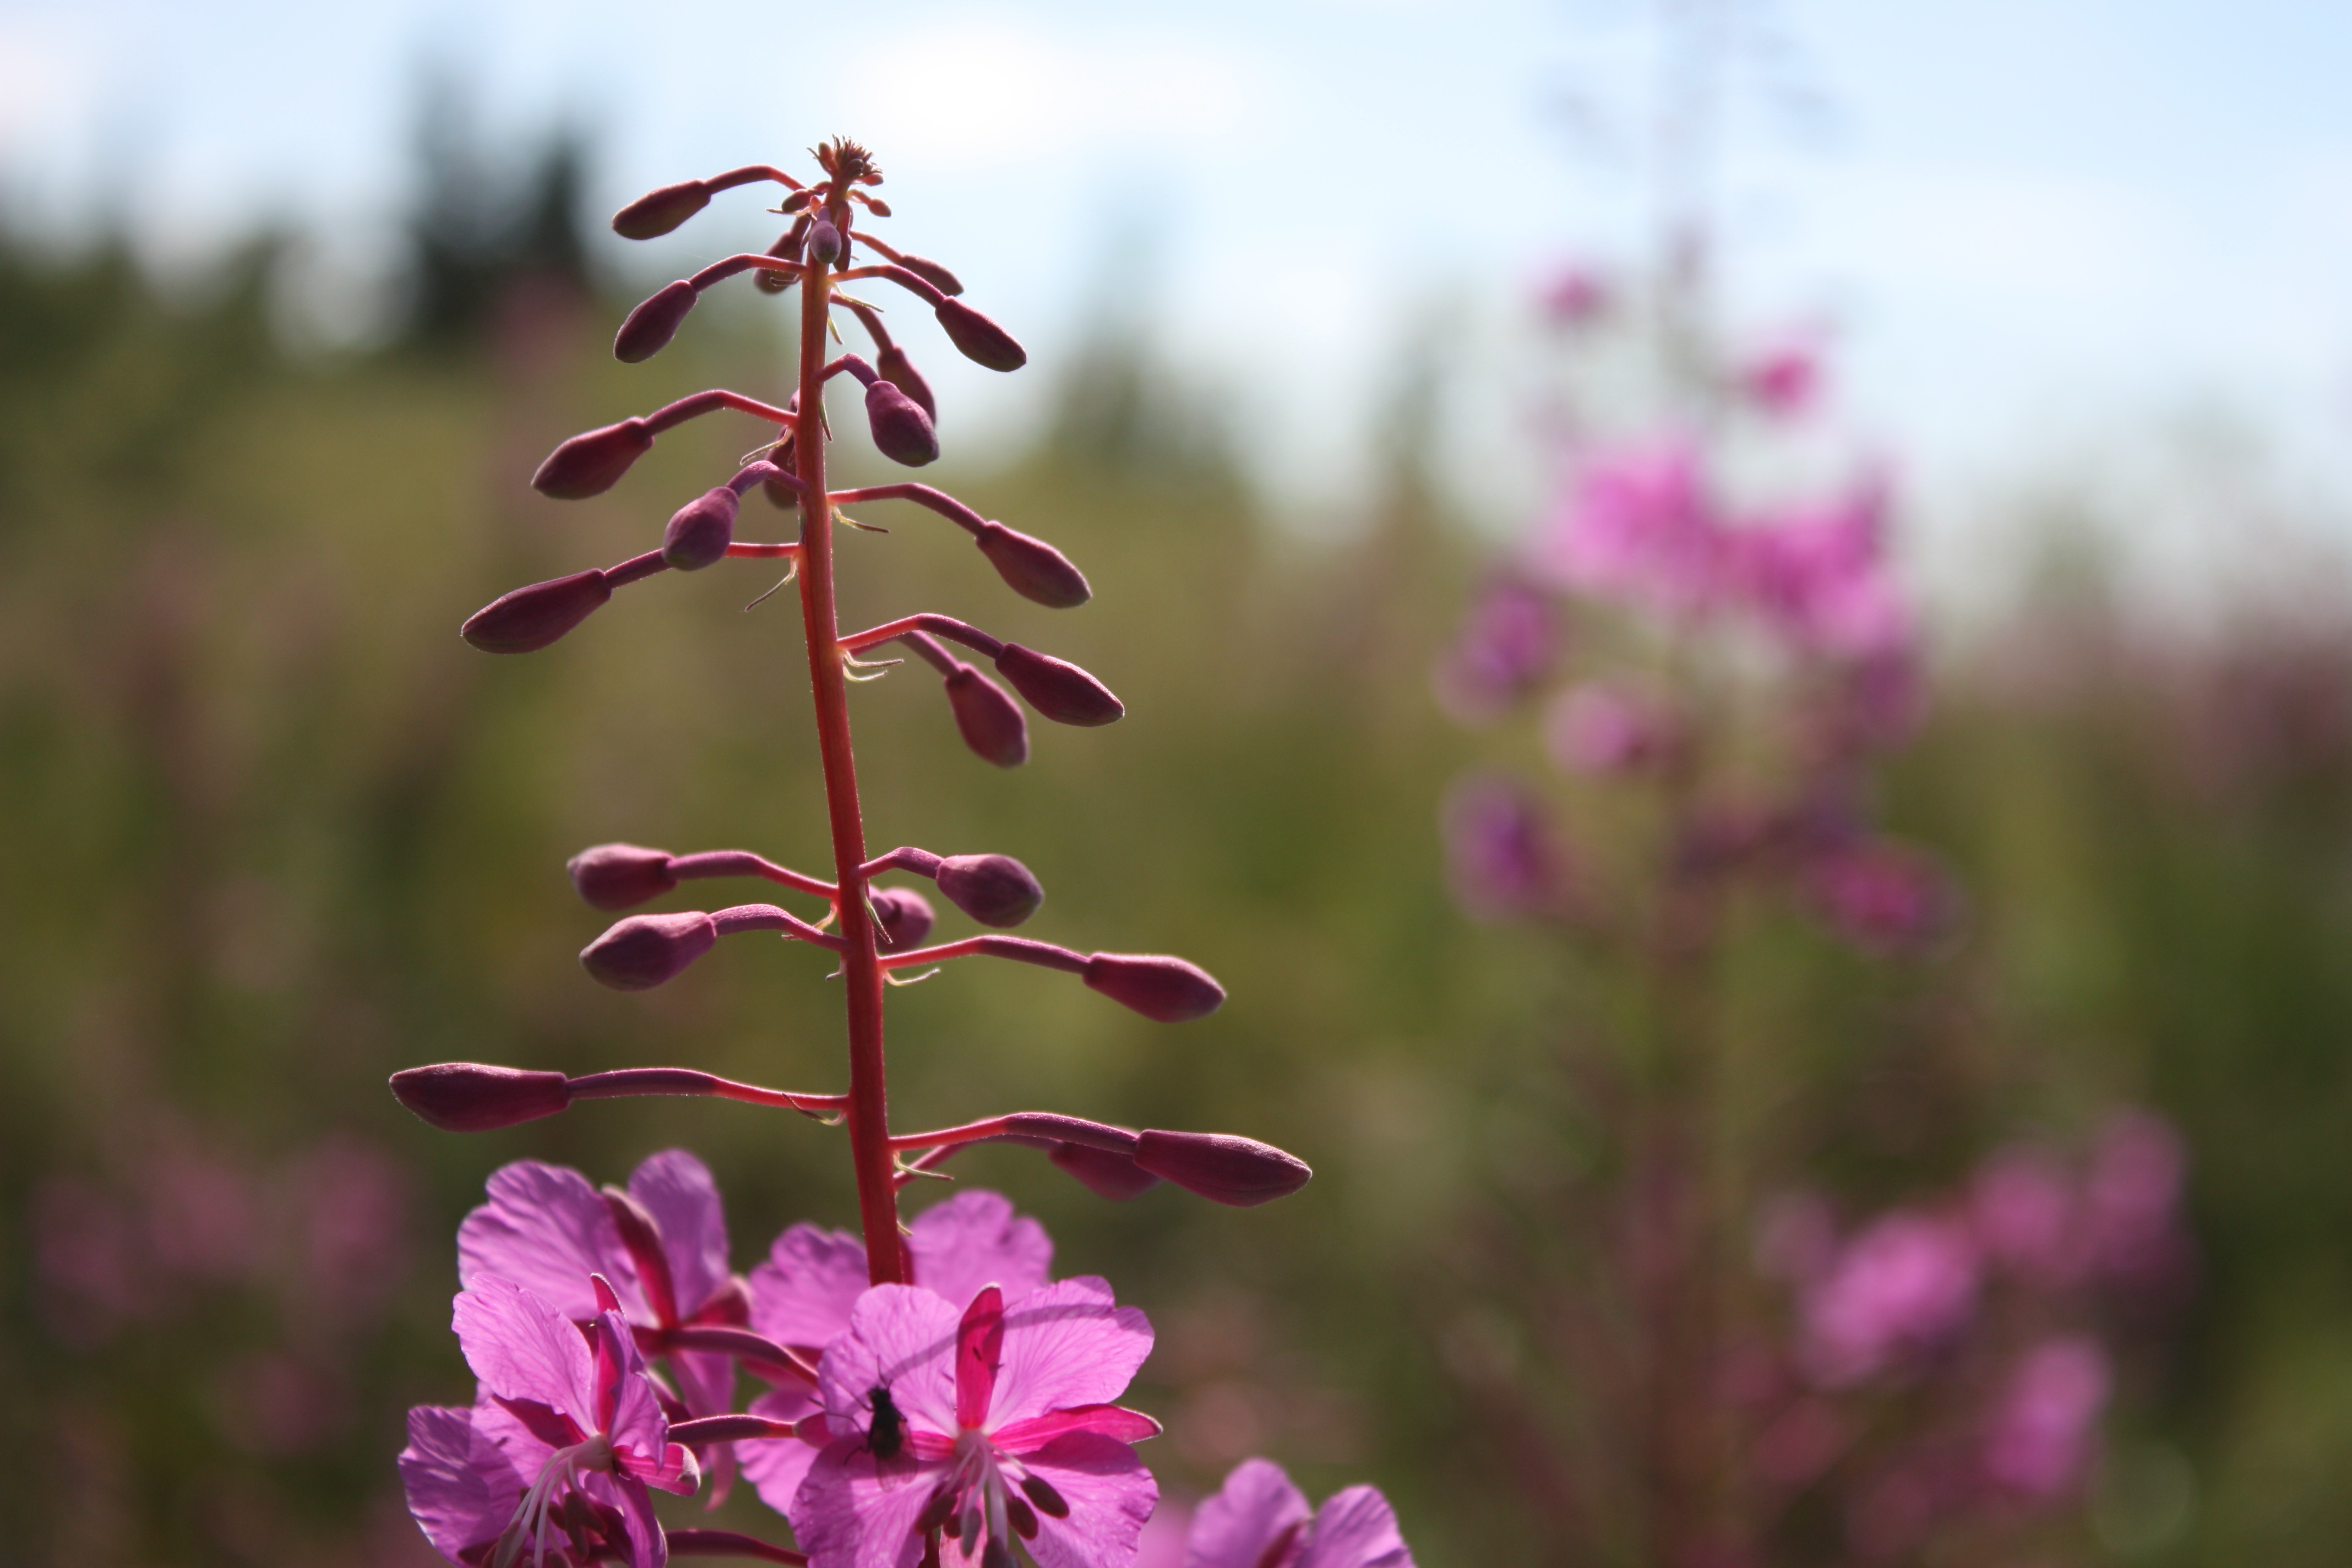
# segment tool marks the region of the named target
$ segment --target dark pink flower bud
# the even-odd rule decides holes
[[[994,660],[996,668],[1034,709],[1050,721],[1089,728],[1109,723],[1123,716],[1123,704],[1107,688],[1080,667],[1009,642]]]
[[[1141,1169],[1128,1156],[1065,1142],[1055,1146],[1047,1158],[1098,1195],[1114,1202],[1129,1201],[1159,1184],[1160,1177]]]
[[[682,572],[702,569],[724,558],[732,538],[740,502],[738,494],[730,485],[713,488],[676,512],[666,526],[661,554],[666,563]]]
[[[591,906],[607,911],[633,907],[676,888],[678,879],[671,868],[675,858],[666,851],[624,843],[593,846],[568,860],[566,870],[578,894]]]
[[[990,369],[1007,373],[1020,369],[1026,362],[1025,350],[992,321],[952,297],[936,308],[935,316],[955,346],[968,358]]]
[[[934,876],[941,895],[971,919],[991,927],[1009,928],[1020,925],[1041,906],[1045,892],[1034,875],[1017,859],[999,854],[947,857],[941,860]]]
[[[880,949],[886,952],[905,950],[920,945],[935,923],[935,914],[928,901],[913,889],[902,888],[874,889],[868,897],[880,928]]]
[[[971,665],[960,665],[943,681],[958,727],[970,750],[1000,767],[1018,766],[1027,760],[1029,746],[1025,720],[1019,708],[1004,691]]]
[[[960,295],[964,289],[957,278],[945,265],[908,253],[900,253],[898,263],[939,289],[941,293],[950,296]]]
[[[1010,587],[1025,597],[1053,608],[1074,607],[1088,601],[1092,590],[1084,574],[1053,546],[993,521],[984,523],[975,542]]]
[[[702,180],[688,180],[656,189],[622,207],[611,219],[613,230],[625,239],[645,240],[670,233],[706,206],[711,197],[709,188]]]
[[[1290,1194],[1303,1187],[1314,1173],[1304,1162],[1271,1145],[1236,1135],[1147,1130],[1139,1135],[1135,1155],[1136,1165],[1202,1196],[1234,1206],[1252,1206]]]
[[[646,990],[663,984],[711,948],[717,939],[716,926],[706,911],[686,911],[668,914],[632,916],[614,924],[580,953],[582,964],[594,979],[611,988],[626,991]]]
[[[1225,999],[1225,990],[1206,972],[1181,958],[1157,954],[1121,954],[1097,952],[1087,958],[1082,974],[1085,984],[1157,1021],[1172,1023],[1192,1020],[1214,1012]]]
[[[577,435],[562,443],[539,467],[531,480],[532,488],[552,499],[572,500],[585,499],[604,492],[620,479],[638,458],[653,447],[655,437],[644,418],[633,417],[617,424]]]
[[[904,466],[924,466],[937,459],[940,450],[929,418],[921,406],[890,381],[877,378],[866,389],[866,403],[872,438],[878,451]]]
[[[797,471],[793,440],[790,430],[781,432],[781,442],[768,453],[767,459],[779,469],[779,474],[762,480],[762,489],[772,505],[783,511],[796,509],[800,503],[800,492],[783,479]]]
[[[936,400],[926,381],[913,365],[902,347],[894,343],[879,352],[877,362],[877,370],[883,379],[894,384],[922,409],[927,416],[935,424],[937,417]]]
[[[819,218],[813,225],[807,237],[807,253],[810,259],[819,266],[831,266],[841,258],[843,248],[842,236],[834,223],[827,218]]]
[[[614,357],[625,363],[637,363],[652,357],[672,339],[698,300],[698,295],[690,282],[682,279],[672,282],[637,305],[624,321],[614,340]]]
[[[513,590],[474,614],[460,626],[463,638],[483,651],[509,654],[535,651],[559,639],[608,601],[612,592],[602,570],[590,570]]]
[[[392,1076],[390,1082],[396,1100],[430,1124],[446,1131],[470,1131],[495,1130],[559,1113],[569,1107],[568,1081],[564,1074],[470,1063],[447,1063],[405,1069]]]

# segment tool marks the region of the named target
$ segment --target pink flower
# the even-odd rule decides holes
[[[1359,1485],[1334,1494],[1311,1516],[1305,1498],[1279,1466],[1262,1458],[1249,1458],[1234,1469],[1218,1493],[1202,1503],[1194,1514],[1184,1568],[1412,1568],[1413,1558],[1401,1535],[1392,1510],[1378,1489]]]
[[[1557,656],[1559,639],[1553,605],[1543,593],[1521,581],[1505,577],[1487,583],[1475,598],[1453,645],[1439,665],[1434,681],[1438,697],[1450,714],[1463,722],[1475,724],[1496,717],[1546,678]]]
[[[1608,286],[1596,272],[1578,263],[1564,266],[1542,292],[1542,304],[1547,314],[1556,321],[1571,326],[1582,326],[1592,321],[1607,310],[1611,302]]]
[[[1725,564],[1725,532],[1705,487],[1698,454],[1688,442],[1678,441],[1599,456],[1588,465],[1565,502],[1533,541],[1530,566],[1542,577],[1560,585],[1670,613],[1685,614],[1705,607],[1718,598]]]
[[[1036,1219],[1017,1215],[1010,1200],[993,1191],[962,1191],[914,1219],[907,1239],[915,1281],[961,1309],[987,1284],[998,1285],[1007,1303],[1017,1302],[1050,1281],[1052,1239]],[[769,1260],[754,1268],[750,1279],[752,1326],[762,1335],[816,1360],[825,1345],[850,1328],[853,1307],[868,1288],[867,1259],[858,1237],[803,1222],[788,1228],[774,1241]],[[740,1442],[735,1448],[745,1475],[772,1509],[787,1513],[815,1456],[814,1448],[793,1438]],[[806,1391],[786,1386],[763,1394],[751,1405],[751,1413],[782,1421],[796,1421],[816,1410],[818,1401]]]
[[[1805,891],[1810,901],[1836,932],[1866,952],[1885,953],[1916,950],[1929,945],[1952,925],[1956,900],[1950,885],[1934,864],[1914,850],[1879,839],[1843,847],[1817,858],[1807,872]]]
[[[1886,493],[1883,482],[1873,477],[1826,505],[1795,510],[1728,533],[1723,569],[1743,601],[1769,626],[1804,651],[1855,659],[1908,647],[1916,636],[1916,620],[1885,555]]]
[[[1969,1200],[1974,1230],[1987,1258],[2040,1283],[2061,1284],[2080,1278],[2082,1259],[2078,1240],[2076,1198],[2066,1172],[2046,1154],[2030,1148],[2011,1148],[1998,1152],[1981,1163],[1971,1181]]]
[[[1186,1568],[1189,1532],[1194,1511],[1189,1505],[1163,1495],[1142,1530],[1138,1556],[1132,1568]]]
[[[820,1371],[827,1441],[796,1498],[790,1517],[814,1568],[914,1568],[932,1549],[942,1562],[1011,1568],[1016,1539],[1042,1568],[1130,1568],[1158,1490],[1129,1445],[1160,1430],[1152,1418],[1113,1405],[1150,1350],[1153,1335],[1140,1310],[1117,1307],[1107,1281],[1083,1277],[1039,1288],[1009,1310],[1000,1289],[983,1288],[960,1315],[947,1299],[919,1286],[875,1286],[857,1300],[849,1331],[827,1346]]]
[[[1789,419],[1801,415],[1815,403],[1822,378],[1822,366],[1817,349],[1807,342],[1790,340],[1767,349],[1741,365],[1736,380],[1739,390],[1757,408],[1769,415]]]
[[[453,1562],[472,1564],[552,1557],[567,1568],[615,1553],[635,1568],[661,1568],[667,1545],[651,1509],[648,1487],[690,1494],[700,1479],[691,1453],[669,1440],[659,1400],[614,1296],[599,1278],[593,1289],[604,1304],[585,1332],[527,1288],[484,1275],[454,1300],[453,1325],[482,1391],[474,1409],[424,1407],[410,1412],[410,1444],[399,1462],[411,1510],[433,1544]]]
[[[1620,683],[1595,680],[1580,684],[1562,694],[1550,707],[1545,724],[1546,745],[1555,762],[1569,772],[1603,776],[1634,772],[1656,765],[1675,751],[1678,738],[1673,716],[1660,701]]]
[[[1912,1212],[1896,1212],[1876,1221],[1848,1241],[1829,1270],[1804,1294],[1801,1305],[1809,1369],[1819,1383],[1834,1387],[1858,1382],[1894,1366],[1900,1359],[1940,1347],[1967,1324],[1976,1310],[1979,1268],[1974,1243],[1964,1225],[1950,1219]]]
[[[2112,1114],[2098,1133],[2084,1193],[2086,1241],[2095,1264],[2106,1278],[2124,1283],[2153,1284],[2179,1275],[2188,1265],[2186,1242],[2178,1229],[2178,1208],[2188,1163],[2180,1138],[2165,1121],[2144,1111],[2122,1110]]]
[[[2028,1353],[2011,1376],[1993,1413],[1983,1452],[1984,1473],[1996,1484],[2040,1500],[2054,1500],[2074,1489],[2087,1471],[2099,1416],[2108,1398],[2111,1380],[2107,1356],[2095,1341],[2074,1335],[2045,1342]]]
[[[1457,902],[1475,919],[1496,921],[1552,911],[1560,905],[1566,881],[1563,859],[1551,829],[1537,803],[1522,789],[1507,780],[1475,776],[1456,784],[1444,803],[1442,823],[1452,881]]]

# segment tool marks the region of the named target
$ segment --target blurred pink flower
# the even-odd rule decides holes
[[[1335,1493],[1311,1514],[1306,1499],[1280,1467],[1262,1458],[1249,1458],[1234,1468],[1217,1494],[1204,1500],[1192,1516],[1185,1568],[1412,1568],[1413,1561],[1388,1501],[1377,1489],[1360,1485]]]
[[[352,1136],[335,1133],[296,1160],[287,1176],[299,1207],[300,1277],[316,1310],[345,1322],[372,1314],[405,1277],[410,1260],[411,1181],[405,1169],[376,1145]]]
[[[1593,679],[1570,688],[1551,703],[1546,717],[1544,733],[1548,750],[1556,763],[1569,772],[1602,776],[1628,773],[1654,767],[1673,754],[1680,738],[1674,716],[1662,701],[1621,682]]]
[[[1995,1484],[2037,1500],[2055,1500],[2077,1488],[2087,1471],[2095,1442],[2097,1423],[2110,1393],[2111,1376],[2106,1353],[2095,1341],[2080,1335],[2047,1341],[2027,1353],[2009,1380],[1994,1408],[1982,1453],[1985,1475]]]
[[[1952,926],[1958,899],[1944,874],[1922,854],[1883,839],[1867,840],[1830,850],[1815,858],[1805,872],[1805,890],[1811,903],[1833,930],[1863,951],[1882,955],[1929,946]]]
[[[1475,776],[1456,783],[1445,800],[1442,822],[1452,884],[1458,904],[1475,919],[1496,921],[1556,911],[1561,904],[1566,884],[1564,858],[1538,803],[1519,786],[1498,778]]]
[[[1555,609],[1547,595],[1528,584],[1507,576],[1490,580],[1475,595],[1453,645],[1439,662],[1433,683],[1441,703],[1458,721],[1473,724],[1495,719],[1544,679],[1556,661],[1559,639]]]
[[[60,1338],[85,1346],[100,1342],[123,1325],[147,1316],[153,1304],[142,1266],[147,1252],[133,1219],[123,1205],[83,1179],[54,1173],[43,1179],[31,1195],[30,1213],[35,1273],[43,1292],[45,1315]]]
[[[266,1236],[253,1184],[238,1167],[188,1138],[175,1134],[164,1136],[140,1173],[150,1256],[163,1270],[209,1283],[227,1283],[247,1277],[260,1265]]]
[[[1765,349],[1741,365],[1735,380],[1739,392],[1758,409],[1775,417],[1793,418],[1808,411],[1816,402],[1823,378],[1823,367],[1819,351],[1811,342],[1791,339]]]
[[[2083,1260],[2077,1242],[2077,1201],[2068,1172],[2046,1153],[2028,1147],[2000,1151],[1979,1165],[1970,1183],[1970,1208],[1975,1232],[1987,1258],[2042,1285],[2059,1285],[2080,1277]]]
[[[1885,490],[1883,481],[1872,477],[1829,502],[1786,511],[1727,532],[1723,570],[1743,601],[1769,626],[1804,651],[1856,659],[1907,647],[1916,637],[1916,620],[1909,603],[1891,572],[1885,552]]]
[[[2186,1173],[2186,1151],[2177,1132],[2164,1120],[2146,1111],[2127,1110],[2112,1113],[2101,1130],[2094,1148],[2084,1195],[2085,1240],[2094,1263],[2105,1277],[2122,1283],[2156,1283],[2175,1276],[2187,1267],[2187,1241],[2179,1227],[2179,1207]]]
[[[1652,447],[1625,448],[1595,456],[1530,542],[1529,568],[1548,582],[1663,612],[1683,615],[1705,607],[1719,597],[1725,563],[1725,533],[1705,486],[1699,454],[1690,442],[1675,438]]]
[[[1813,1377],[1825,1386],[1844,1386],[1893,1369],[1907,1359],[1940,1347],[1964,1329],[1975,1313],[1980,1263],[1968,1227],[1958,1220],[1915,1211],[1895,1211],[1866,1226],[1843,1245],[1832,1267],[1801,1296],[1805,1364]]]
[[[1598,319],[1611,306],[1611,290],[1599,274],[1583,265],[1571,263],[1562,267],[1542,291],[1542,304],[1547,314],[1554,321],[1570,326],[1583,326]]]
[[[1189,1532],[1193,1516],[1192,1507],[1162,1496],[1142,1531],[1135,1568],[1186,1568]]]

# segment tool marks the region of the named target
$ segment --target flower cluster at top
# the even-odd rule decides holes
[[[1563,441],[1562,480],[1554,501],[1479,590],[1434,676],[1440,700],[1464,722],[1489,723],[1551,688],[1540,721],[1544,750],[1563,773],[1588,778],[1644,779],[1669,787],[1683,805],[1671,858],[1685,879],[1778,870],[1831,928],[1873,952],[1920,947],[1942,934],[1953,911],[1949,889],[1925,856],[1874,831],[1863,801],[1867,763],[1910,734],[1921,712],[1919,625],[1887,553],[1888,484],[1870,470],[1825,495],[1766,505],[1739,505],[1726,497],[1729,435],[1774,438],[1814,410],[1822,374],[1817,349],[1792,340],[1717,370],[1664,427],[1604,439],[1580,433]],[[1562,835],[1533,792],[1498,774],[1466,779],[1448,803],[1445,826],[1457,899],[1480,918],[1573,917],[1584,905]],[[1718,789],[1709,778],[1735,742],[1701,676],[1749,679],[1759,668],[1794,689],[1776,740],[1780,776],[1772,786]],[[1588,274],[1577,273],[1550,292],[1550,310],[1585,338],[1609,319],[1612,300]]]
[[[810,919],[772,903],[625,916],[580,953],[590,977],[623,993],[669,984],[726,936],[764,931],[826,951],[844,986],[848,1086],[838,1093],[770,1089],[668,1065],[587,1074],[450,1062],[396,1073],[394,1093],[428,1123],[459,1132],[502,1128],[564,1111],[575,1101],[634,1095],[714,1096],[791,1111],[845,1129],[858,1194],[858,1237],[795,1226],[750,1281],[730,1275],[717,1193],[698,1161],[676,1152],[646,1163],[624,1192],[533,1163],[506,1167],[464,1230],[455,1326],[481,1392],[473,1406],[415,1411],[403,1468],[414,1512],[443,1553],[473,1568],[614,1560],[650,1568],[674,1552],[866,1568],[968,1562],[1011,1568],[1020,1549],[1048,1568],[1127,1568],[1157,1493],[1131,1447],[1158,1425],[1114,1403],[1151,1346],[1149,1324],[1096,1278],[1049,1282],[1044,1234],[991,1194],[969,1194],[902,1229],[898,1193],[972,1142],[1025,1143],[1103,1197],[1128,1201],[1164,1181],[1222,1204],[1247,1207],[1297,1192],[1312,1173],[1286,1152],[1237,1134],[1130,1128],[1053,1112],[1013,1111],[920,1133],[889,1127],[883,1027],[886,990],[907,969],[981,954],[1061,971],[1150,1019],[1175,1024],[1215,1011],[1225,992],[1203,969],[1173,955],[1077,951],[1006,933],[1038,910],[1045,891],[1018,859],[907,847],[869,854],[852,744],[848,689],[897,663],[860,658],[895,643],[939,670],[961,738],[985,762],[1010,768],[1029,755],[1028,724],[1015,698],[946,645],[975,652],[1038,715],[1081,728],[1120,720],[1124,705],[1090,672],[946,615],[919,611],[845,636],[836,622],[835,531],[847,504],[908,500],[962,528],[1015,594],[1058,611],[1088,602],[1088,581],[1060,552],[923,484],[829,489],[824,387],[845,374],[862,386],[868,435],[884,458],[913,468],[939,457],[934,395],[856,283],[887,283],[921,301],[959,352],[988,369],[1013,372],[1027,355],[1003,329],[968,305],[949,268],[878,239],[880,168],[864,147],[839,138],[816,149],[816,184],[762,164],[663,187],[621,209],[613,227],[633,240],[669,233],[730,188],[781,184],[786,232],[766,253],[730,256],[660,289],[627,314],[613,347],[625,363],[646,360],[679,333],[703,290],[747,272],[765,292],[800,296],[796,386],[778,402],[715,388],[563,441],[531,480],[546,497],[577,500],[614,489],[665,431],[715,411],[747,414],[774,433],[733,475],[672,514],[656,550],[509,593],[465,622],[464,638],[491,654],[535,653],[572,633],[625,584],[738,558],[788,561],[796,583],[834,866],[819,877],[738,848],[680,854],[619,842],[585,849],[567,868],[588,905],[617,913],[701,879],[756,877],[822,904]],[[650,1491],[724,1490],[738,1468],[793,1523],[801,1552],[720,1531],[663,1531]],[[740,504],[754,488],[800,521],[796,539],[738,541]],[[937,911],[914,888],[876,885],[891,872],[920,879],[986,932],[925,947]],[[856,321],[876,353],[825,357],[842,314]],[[749,1411],[730,1408],[739,1366],[772,1385]]]
[[[1154,1419],[1117,1403],[1153,1345],[1150,1322],[1098,1278],[1053,1279],[1051,1238],[997,1193],[967,1190],[922,1213],[908,1230],[911,1283],[872,1285],[859,1238],[803,1222],[785,1229],[749,1277],[732,1273],[721,1199],[709,1171],[692,1154],[674,1150],[646,1159],[624,1187],[595,1188],[577,1172],[529,1161],[502,1167],[460,1229],[454,1326],[478,1385],[472,1405],[413,1409],[400,1467],[411,1510],[436,1549],[466,1568],[610,1561],[653,1568],[673,1553],[877,1568],[940,1563],[1013,1564],[1016,1542],[1044,1568],[1120,1568],[1138,1561],[1159,1494],[1133,1446],[1159,1433]],[[1386,1500],[1368,1487],[1339,1493],[1315,1516],[1276,1466],[1252,1459],[1192,1518],[1185,1561],[1201,1568],[1411,1568]],[[728,1531],[662,1528],[650,1505],[652,1489],[689,1493],[708,1476],[715,1506],[738,1473],[793,1524],[800,1552]],[[734,1408],[739,1368],[766,1386],[740,1413]]]

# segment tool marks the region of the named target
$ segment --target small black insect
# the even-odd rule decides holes
[[[902,1450],[906,1434],[906,1418],[897,1405],[887,1385],[877,1384],[868,1391],[871,1418],[866,1433],[865,1446],[879,1461],[894,1460]]]

